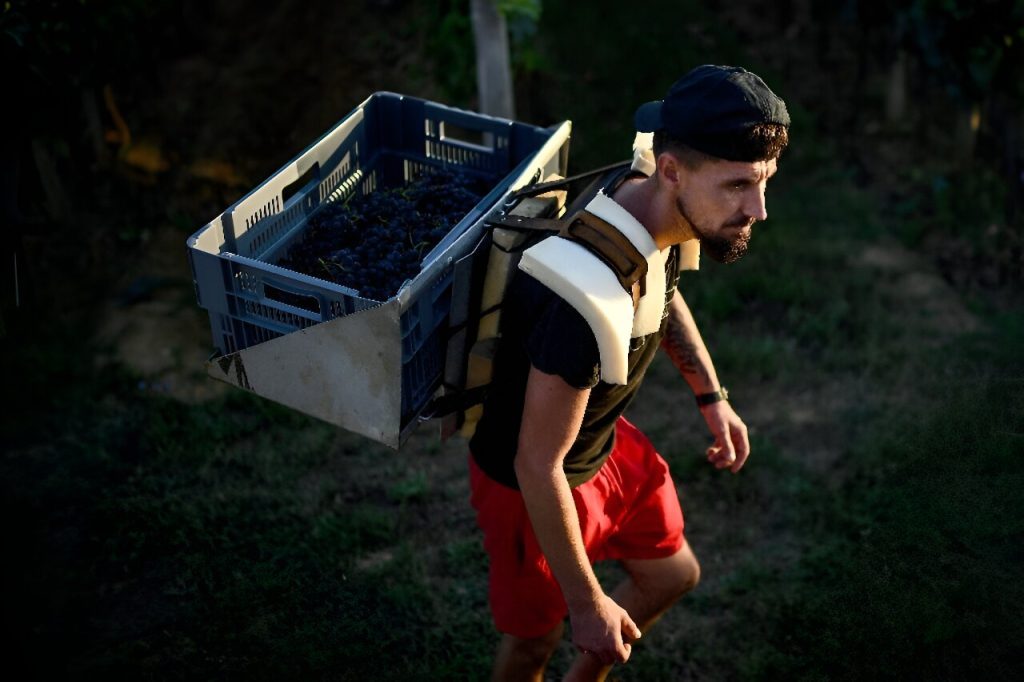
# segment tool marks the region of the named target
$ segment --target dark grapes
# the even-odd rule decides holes
[[[278,264],[289,269],[346,286],[358,291],[362,297],[380,301],[386,300],[396,293],[403,283],[418,273],[422,259],[481,199],[491,189],[488,182],[455,169],[438,169],[424,174],[404,186],[378,190],[324,206],[311,219],[300,242],[296,243]]]

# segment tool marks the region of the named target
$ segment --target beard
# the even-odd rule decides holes
[[[677,197],[676,203],[678,212],[689,224],[698,238],[702,249],[709,257],[718,262],[725,264],[733,263],[741,258],[747,252],[751,236],[751,231],[741,232],[733,239],[711,233],[710,229],[702,226],[696,221],[692,219],[682,199]],[[722,225],[720,230],[732,227],[748,227],[754,222],[745,216],[741,216]]]

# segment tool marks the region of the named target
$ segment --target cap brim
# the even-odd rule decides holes
[[[635,127],[638,132],[654,132],[663,128],[662,117],[661,115],[663,100],[658,100],[641,105],[636,111],[634,119]]]

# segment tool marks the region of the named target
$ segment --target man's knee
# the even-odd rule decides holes
[[[546,634],[532,638],[523,638],[508,634],[504,634],[500,644],[496,670],[505,669],[505,665],[510,665],[512,669],[542,669],[561,641],[565,626],[561,623]]]
[[[678,587],[680,591],[680,596],[694,589],[699,582],[701,570],[699,563],[692,552],[688,552],[682,560],[678,577]]]
[[[700,579],[700,565],[687,543],[674,555],[662,559],[627,563],[626,567],[636,585],[643,591],[662,601],[670,603],[695,588]]]
[[[694,589],[700,580],[700,565],[692,552],[686,551],[672,557],[672,561],[653,580],[657,583],[651,586],[660,590],[667,600],[673,601]]]
[[[563,624],[560,624],[547,633],[538,637],[532,638],[521,638],[510,635],[506,635],[514,640],[519,648],[524,651],[533,652],[540,654],[547,654],[557,647],[561,640],[563,634],[564,628]]]

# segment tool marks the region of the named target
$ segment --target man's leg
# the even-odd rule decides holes
[[[623,560],[622,564],[629,575],[611,594],[613,600],[626,610],[645,634],[669,607],[683,595],[693,589],[699,581],[700,571],[699,565],[689,545],[684,541],[682,548],[674,555],[661,559],[635,560]],[[603,666],[597,658],[588,654],[579,654],[566,677],[566,681],[577,681],[604,680],[611,666]]]
[[[560,622],[553,630],[541,637],[526,639],[507,634],[503,635],[496,655],[492,678],[493,682],[542,682],[544,671],[549,660],[562,638],[564,625]]]

